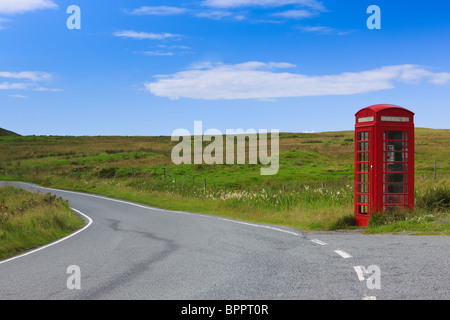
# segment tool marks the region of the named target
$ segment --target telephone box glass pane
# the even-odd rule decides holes
[[[359,195],[359,203],[364,204],[369,204],[369,196],[367,195]]]
[[[369,193],[369,185],[367,184],[360,184],[359,186],[359,190],[357,190],[361,193]]]
[[[385,151],[407,151],[408,149],[407,144],[406,142],[394,141],[387,141],[389,142],[385,142],[384,145]]]
[[[359,132],[358,135],[358,140],[361,141],[369,141],[369,132]]]
[[[404,173],[399,174],[395,173],[390,173],[388,174],[387,175],[387,181],[385,177],[385,182],[392,183],[402,183],[407,182],[407,174],[402,174]],[[386,175],[385,176],[386,178]]]
[[[369,151],[369,143],[367,142],[360,142],[358,145],[358,150],[361,151]]]
[[[359,213],[362,214],[368,214],[368,206],[359,206]]]
[[[391,172],[407,172],[408,170],[408,165],[405,163],[387,163],[386,166],[387,166],[387,170],[384,171]]]
[[[407,140],[407,132],[401,131],[388,131],[387,134],[387,139],[385,140]]]
[[[387,190],[389,194],[401,194],[405,193],[405,189],[403,184],[391,184],[387,185]]]
[[[360,163],[359,166],[358,171],[361,172],[369,172],[369,164],[367,163]]]
[[[368,174],[359,174],[359,182],[363,183],[367,183],[369,182],[368,179],[369,181],[368,176]]]
[[[404,196],[402,195],[388,195],[387,198],[387,204],[399,205],[403,205],[404,203]]]
[[[358,153],[358,161],[361,162],[368,162],[369,160],[369,153],[365,152],[361,153]]]
[[[407,160],[407,158],[405,155],[405,153],[399,152],[385,152],[384,154],[386,161],[391,162],[402,162]]]

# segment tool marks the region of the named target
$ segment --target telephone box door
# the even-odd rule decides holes
[[[372,213],[373,207],[373,196],[372,192],[374,179],[373,174],[373,128],[367,127],[369,128],[361,128],[356,131],[356,148],[355,152],[356,158],[355,165],[355,173],[356,177],[355,192],[356,199],[355,206],[356,219],[364,224],[368,222]]]
[[[399,208],[410,207],[409,203],[411,199],[408,197],[410,193],[408,189],[411,180],[409,164],[410,150],[411,148],[410,143],[411,135],[414,133],[409,130],[396,129],[392,130],[383,130],[383,203],[384,211],[391,211]]]

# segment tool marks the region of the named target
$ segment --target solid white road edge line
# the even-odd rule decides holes
[[[250,223],[233,220],[228,219],[224,218],[217,218],[217,219],[229,222],[245,225],[251,226],[253,227],[264,228],[281,232],[289,234],[296,236],[300,236],[302,234],[300,234],[290,231],[282,229],[269,226],[253,224]]]
[[[78,210],[73,208],[70,208],[74,211],[84,217],[88,220],[88,223],[81,229],[65,237],[53,242],[49,244],[30,251],[28,252],[0,262],[0,265],[32,254],[47,248],[53,246],[66,240],[74,236],[87,229],[93,222],[93,221],[90,217]]]
[[[178,213],[190,215],[194,215],[202,217],[210,217],[210,216],[199,214],[191,213],[183,211],[176,211],[164,209],[148,206],[138,204],[122,200],[115,199],[102,196],[78,192],[56,189],[52,188],[48,188],[36,186],[38,188],[55,191],[75,194],[85,196],[111,201],[121,203],[138,207],[143,208],[148,210],[152,210],[164,212]],[[278,228],[262,225],[260,225],[243,222],[222,218],[211,216],[212,217],[221,220],[229,222],[237,223],[254,227],[264,228],[273,230],[289,234],[296,236],[300,236],[300,234],[290,231]]]

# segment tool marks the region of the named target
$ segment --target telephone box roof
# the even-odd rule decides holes
[[[391,109],[394,110],[394,109],[399,110],[410,113],[410,114],[414,115],[414,113],[402,107],[394,105],[386,104],[380,104],[376,105],[370,106],[360,110],[357,114],[361,112],[366,110],[370,110],[374,112],[375,113],[379,113],[379,112]]]

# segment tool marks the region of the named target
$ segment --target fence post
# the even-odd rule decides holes
[[[437,161],[435,161],[434,166],[434,179],[436,182],[437,176]]]

